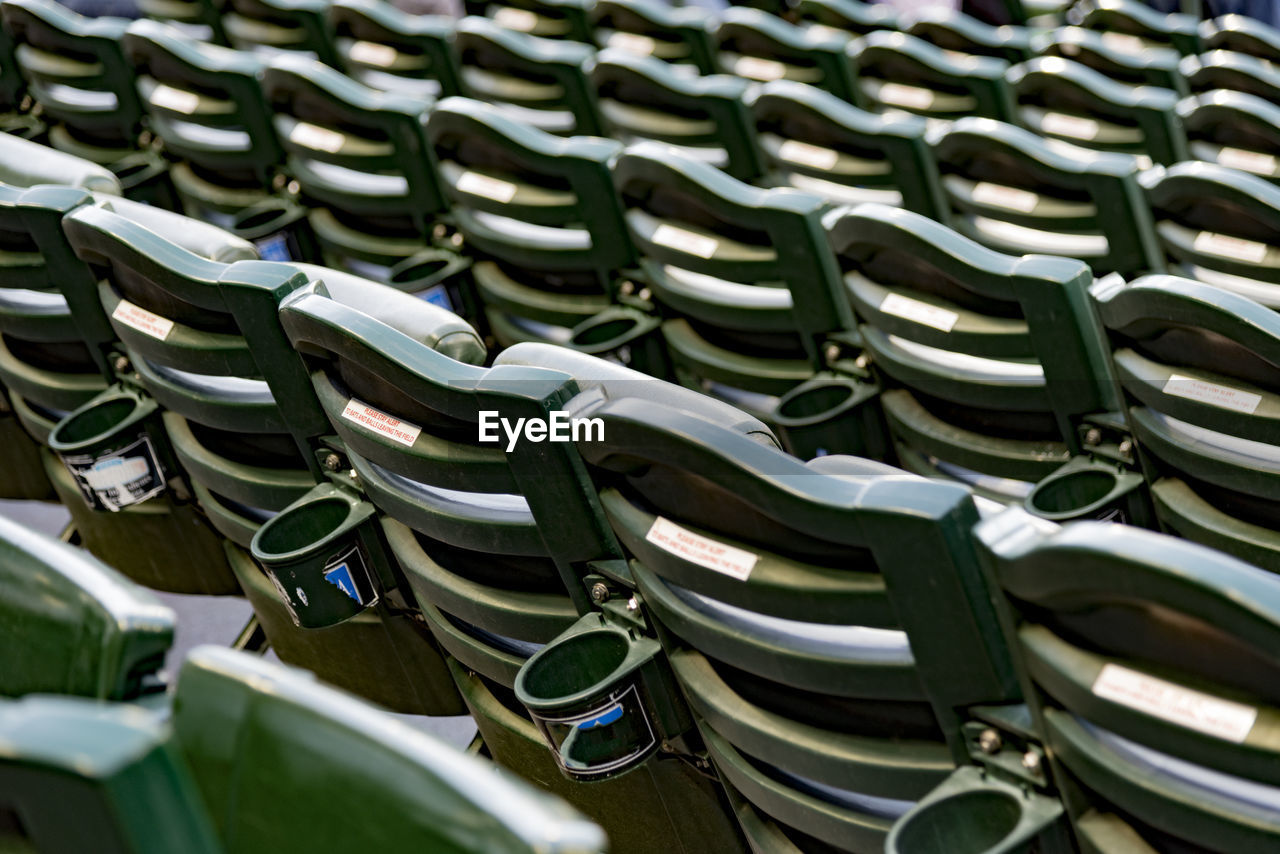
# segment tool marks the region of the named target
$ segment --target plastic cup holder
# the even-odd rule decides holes
[[[160,495],[167,490],[165,461],[169,458],[167,440],[159,421],[157,405],[149,398],[125,389],[110,389],[64,417],[49,433],[48,444],[68,469],[89,506],[97,510],[117,511]]]
[[[903,824],[896,838],[900,850],[904,854],[955,854],[986,852],[997,846],[1014,832],[1023,817],[1021,807],[1011,794],[1000,790],[973,790],[936,801],[913,813]]]
[[[874,456],[879,444],[881,432],[876,417],[863,404],[873,399],[878,387],[867,381],[837,374],[820,374],[788,391],[779,399],[770,418],[777,428],[784,445],[790,452],[803,459],[834,453],[849,453]]]
[[[1076,459],[1069,462],[1037,484],[1025,500],[1025,508],[1034,515],[1054,521],[1091,520],[1129,523],[1144,515],[1140,509],[1142,476],[1134,472],[1123,471],[1113,466],[1086,459]]]
[[[282,199],[268,199],[236,213],[233,217],[229,230],[234,234],[253,243],[263,260],[284,262],[295,261],[307,261],[314,257],[314,240],[305,216],[306,212],[301,205]]]
[[[525,705],[567,777],[585,781],[607,779],[637,767],[656,751],[664,739],[687,725],[687,717],[665,707],[676,693],[657,641],[605,623],[599,615],[588,615],[529,659],[518,674],[515,684],[516,697]]]
[[[342,623],[378,603],[377,562],[383,558],[374,509],[369,503],[329,485],[321,485],[261,525],[250,543],[251,553],[265,571],[297,625],[307,628],[321,628]]]
[[[569,344],[574,349],[630,367],[650,375],[660,377],[669,375],[665,348],[660,333],[661,320],[630,308],[613,306],[578,324],[571,330]]]

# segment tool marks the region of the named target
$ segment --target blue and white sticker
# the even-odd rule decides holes
[[[100,456],[84,455],[62,455],[62,460],[73,477],[89,505],[96,509],[117,512],[126,507],[143,502],[165,491],[166,487],[163,471],[149,438],[144,431],[130,445]]]
[[[364,606],[370,605],[376,600],[362,553],[357,545],[352,545],[349,549],[326,562],[322,575],[325,581],[335,587],[344,595],[359,605]]]
[[[281,232],[255,241],[255,245],[262,260],[281,262],[289,262],[294,260],[289,250],[286,233]]]
[[[452,312],[456,311],[455,310],[445,285],[442,283],[422,291],[418,292],[416,296],[424,301]]]

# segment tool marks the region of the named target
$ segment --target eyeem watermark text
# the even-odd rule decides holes
[[[549,419],[537,418],[519,418],[514,421],[500,416],[498,411],[480,411],[478,423],[478,441],[482,443],[496,443],[501,441],[499,430],[507,437],[506,451],[512,451],[520,439],[534,443],[547,442],[587,442],[604,440],[604,424],[601,418],[571,418],[565,411],[551,411]]]

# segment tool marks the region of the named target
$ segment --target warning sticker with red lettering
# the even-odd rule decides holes
[[[1097,696],[1178,725],[1236,743],[1244,742],[1258,716],[1255,708],[1202,693],[1119,665],[1107,663],[1092,686],[1092,692]]]
[[[420,434],[422,428],[409,422],[401,420],[354,398],[349,400],[342,413],[343,418],[406,446],[412,446]]]
[[[687,561],[745,581],[758,561],[758,555],[717,541],[687,530],[659,516],[651,526],[646,536],[646,540]]]
[[[112,318],[123,324],[160,340],[165,340],[172,330],[174,322],[122,299],[112,313]]]

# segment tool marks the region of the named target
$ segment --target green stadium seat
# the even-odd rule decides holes
[[[189,37],[201,42],[226,46],[228,42],[220,12],[215,0],[140,0],[137,7],[143,18],[167,24],[179,30]]]
[[[1276,371],[1280,361],[1280,317],[1272,308],[1221,288],[1172,276],[1150,276],[1128,284],[1099,282],[1092,291],[1096,309],[1109,336],[1115,373],[1125,396],[1126,415],[1161,526],[1173,532],[1242,558],[1273,572],[1280,570],[1280,525],[1277,521],[1278,492]]]
[[[1262,59],[1274,61],[1280,60],[1280,30],[1254,18],[1238,14],[1229,14],[1201,22],[1199,30],[1204,52],[1220,50],[1250,55]]]
[[[50,428],[67,412],[83,404],[105,388],[105,362],[84,347],[82,331],[58,288],[67,259],[74,262],[60,229],[60,210],[44,217],[33,211],[24,212],[21,200],[25,188],[36,184],[58,182],[68,187],[66,194],[80,200],[93,190],[107,197],[121,192],[119,183],[109,169],[8,134],[0,136],[0,228],[4,234],[0,282],[0,380],[4,385],[5,412],[0,421],[0,457],[6,473],[1,494],[10,499],[46,499],[55,497],[39,452]]]
[[[1189,93],[1188,85],[1179,66],[1183,58],[1177,51],[1171,48],[1150,47],[1137,51],[1107,41],[1101,33],[1079,27],[1064,27],[1032,36],[1033,53],[1044,56],[1056,56],[1079,62],[1118,82],[1134,86],[1143,85],[1173,90],[1182,96]]]
[[[652,0],[597,0],[589,11],[593,41],[598,48],[612,48],[638,56],[651,56],[681,68],[690,67],[700,74],[710,74],[715,72],[715,51],[707,16],[703,11],[692,7],[670,7]]]
[[[201,802],[200,790],[162,719],[125,704],[107,704],[76,697],[31,697],[18,701],[0,701],[0,813],[6,817],[0,828],[0,848],[15,854],[50,854],[88,850],[134,854],[161,854],[180,850],[194,854],[220,854],[225,851]]]
[[[825,90],[850,103],[855,100],[855,83],[844,49],[851,36],[847,33],[824,30],[815,31],[794,25],[758,9],[731,7],[722,13],[713,33],[717,48],[716,71],[741,77],[757,82],[768,82],[785,79],[806,83]]]
[[[514,118],[542,130],[560,135],[602,135],[591,86],[583,66],[595,52],[585,44],[541,38],[503,28],[492,21],[480,18],[464,18],[456,27],[455,47],[461,66],[462,94],[499,105]]]
[[[589,71],[602,121],[609,136],[627,143],[648,139],[666,143],[678,149],[682,156],[709,162],[734,177],[748,182],[756,178],[761,170],[750,117],[744,98],[750,84],[742,78],[719,74],[693,77],[677,72],[673,66],[651,57],[637,57],[610,48],[597,55]]]
[[[258,53],[270,59],[282,54],[296,55],[317,60],[334,68],[342,68],[327,12],[330,0],[216,0],[230,47]]]
[[[898,12],[889,4],[870,4],[854,0],[799,0],[789,14],[813,34],[848,38],[879,30],[899,30],[901,25]]]
[[[931,139],[951,211],[950,225],[968,237],[1007,254],[1059,254],[1086,260],[1098,275],[1113,272],[1132,275],[1163,268],[1151,220],[1137,180],[1138,165],[1134,157],[1049,144],[1029,131],[985,119],[971,118],[956,121],[950,129]]]
[[[889,117],[860,110],[825,91],[790,81],[778,81],[763,85],[750,103],[758,144],[767,169],[761,183],[768,186],[786,186],[823,196],[836,203],[877,202],[910,209],[935,219],[942,219],[945,209],[937,169],[924,136],[925,120],[914,116]]]
[[[1272,248],[1280,234],[1280,188],[1254,175],[1210,163],[1186,162],[1144,177],[1143,183],[1155,218],[1157,235],[1168,260],[1168,271],[1239,293],[1273,308],[1280,308],[1280,261]]]
[[[1139,53],[1154,47],[1170,47],[1185,55],[1197,54],[1201,48],[1198,21],[1192,15],[1160,12],[1137,0],[1078,0],[1067,13],[1069,22],[1083,28],[1100,32],[1105,42],[1122,52]]]
[[[1004,597],[1011,643],[1016,643],[1025,696],[1031,700],[1031,719],[1047,747],[1050,770],[1063,798],[1079,850],[1110,854],[1167,851],[1265,851],[1275,846],[1280,833],[1275,803],[1277,783],[1269,721],[1275,713],[1273,652],[1280,623],[1280,588],[1274,575],[1212,550],[1170,537],[1125,526],[1084,523],[1059,527],[1012,513],[986,521],[976,529],[981,553]],[[930,825],[938,838],[956,838],[940,814]],[[952,809],[952,817],[963,822],[973,817]],[[943,850],[902,846],[901,852]]]
[[[803,463],[778,451],[771,443],[652,400],[615,399],[582,411],[602,421],[604,439],[575,442],[598,492],[599,506],[624,550],[642,611],[655,626],[679,684],[695,714],[710,758],[736,802],[736,813],[753,851],[880,851],[893,819],[949,774],[963,750],[959,719],[971,702],[999,702],[1016,695],[1009,663],[996,664],[1004,644],[980,593],[976,559],[967,538],[978,514],[969,492],[957,485],[925,482],[883,464],[836,455]],[[965,623],[949,638],[933,623],[957,602]]]
[[[1220,50],[1216,50],[1195,56],[1184,57],[1179,67],[1192,94],[1199,94],[1218,89],[1234,90],[1250,94],[1280,106],[1280,71],[1268,61],[1249,55]]]
[[[857,82],[857,105],[877,112],[894,111],[922,115],[928,118],[951,120],[966,116],[981,116],[1006,121],[1012,120],[1014,112],[1012,97],[1004,79],[1007,63],[1000,59],[983,56],[953,58],[941,49],[913,36],[894,32],[873,32],[850,44],[848,52]]]
[[[9,519],[0,519],[0,638],[11,653],[0,668],[0,695],[12,697],[35,693],[74,695],[112,701],[132,701],[164,691],[157,675],[174,635],[174,614],[150,593],[78,549],[57,541]]]
[[[1017,123],[1047,139],[1058,139],[1087,148],[1134,155],[1143,161],[1169,165],[1188,158],[1186,140],[1175,109],[1178,97],[1173,91],[1146,87],[1131,87],[1118,83],[1083,65],[1056,57],[1040,57],[1008,69],[1006,78],[1017,104]]]
[[[431,631],[452,660],[451,668],[493,758],[564,797],[604,825],[616,851],[644,852],[652,845],[705,842],[705,850],[726,850],[734,835],[716,806],[714,789],[692,766],[673,761],[661,771],[583,787],[562,777],[530,719],[512,710],[511,686],[524,659],[573,623],[589,603],[585,589],[570,574],[582,542],[594,532],[575,526],[561,526],[556,533],[540,529],[531,513],[527,488],[536,483],[549,506],[574,501],[571,482],[557,476],[566,459],[556,445],[540,445],[519,464],[510,464],[501,446],[478,441],[478,411],[492,407],[505,415],[521,404],[541,405],[570,379],[566,372],[512,363],[525,348],[596,367],[625,389],[653,384],[641,374],[562,348],[527,343],[507,349],[491,372],[477,366],[486,356],[478,337],[462,327],[432,347],[414,343],[378,319],[337,305],[318,288],[292,296],[280,309],[283,326],[310,369],[313,384],[340,441],[341,469],[350,466],[364,495],[384,513],[381,531]]]
[[[1274,153],[1280,145],[1280,106],[1249,94],[1230,90],[1213,90],[1181,100],[1177,106],[1178,116],[1186,132],[1190,158],[1255,174],[1273,182],[1280,181],[1280,170]]]
[[[129,21],[116,18],[85,18],[50,0],[9,0],[0,6],[5,28],[14,43],[14,54],[32,95],[50,121],[49,140],[53,147],[112,169],[121,180],[125,193],[130,197],[172,208],[164,161],[153,152],[138,150],[143,138],[143,108],[136,90],[135,75],[122,49],[121,39]]]
[[[569,343],[575,329],[623,300],[624,271],[635,264],[608,167],[621,147],[615,142],[598,139],[556,137],[519,123],[492,106],[460,98],[440,102],[427,119],[427,138],[452,207],[452,218],[475,262],[471,270],[475,290],[491,332],[502,347],[525,339]]]
[[[298,183],[302,200],[309,208],[309,221],[327,265],[393,284],[403,290],[423,292],[433,288],[459,268],[455,253],[435,248],[435,238],[444,236],[444,226],[437,221],[446,206],[432,162],[424,155],[423,116],[428,102],[397,93],[373,90],[320,63],[292,57],[277,57],[267,66],[262,85],[273,113],[276,130],[287,154],[286,168]]]
[[[124,51],[138,78],[139,95],[148,114],[149,126],[175,161],[169,173],[186,214],[231,229],[239,213],[268,201],[276,184],[284,155],[272,124],[272,117],[259,83],[265,60],[250,53],[197,42],[170,26],[145,19],[130,24],[122,39]]]
[[[1035,484],[1084,451],[1082,439],[1087,416],[1119,409],[1108,378],[1105,337],[1093,317],[1086,293],[1094,278],[1083,262],[1040,256],[1010,257],[993,252],[918,214],[870,205],[847,209],[826,220],[829,238],[844,271],[844,284],[860,323],[860,337],[884,381],[881,402],[900,462],[914,473],[966,481],[979,495],[1006,502],[1023,500]]]
[[[952,54],[988,56],[1014,63],[1025,61],[1033,55],[1031,30],[1021,26],[1007,25],[998,27],[987,24],[967,14],[936,8],[927,7],[912,15],[904,24],[902,31]]]
[[[844,334],[854,322],[841,291],[838,270],[820,227],[827,205],[820,197],[787,189],[762,190],[742,184],[706,164],[673,158],[661,144],[641,143],[626,149],[614,167],[614,183],[621,197],[631,237],[641,257],[641,270],[663,321],[661,331],[680,383],[728,401],[771,424],[788,424],[798,429],[785,437],[790,448],[803,455],[851,450],[873,455],[881,452],[874,411],[874,393],[856,342]],[[799,427],[814,428],[828,423],[834,432],[826,442],[804,448]]]
[[[452,19],[407,14],[380,0],[338,0],[329,7],[329,15],[343,66],[352,77],[370,88],[388,90],[425,98],[447,97],[460,93],[460,79],[452,44]]]

